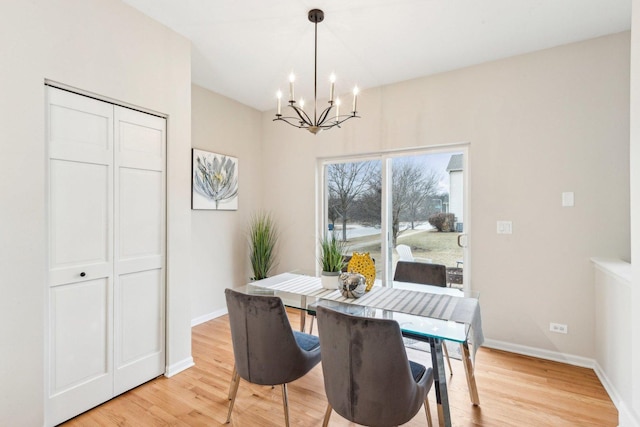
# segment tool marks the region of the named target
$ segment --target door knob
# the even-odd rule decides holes
[[[86,273],[85,272],[81,272],[80,275],[81,277],[85,277],[86,275]]]

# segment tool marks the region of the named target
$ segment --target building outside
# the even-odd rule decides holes
[[[449,174],[449,203],[448,212],[455,214],[455,231],[459,232],[463,232],[463,167],[463,154],[453,154],[450,158],[446,170]]]

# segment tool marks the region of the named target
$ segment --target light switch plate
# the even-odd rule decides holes
[[[565,207],[573,207],[574,205],[574,193],[572,192],[563,192],[562,195],[562,206]]]
[[[497,221],[497,233],[500,234],[512,234],[512,221]]]

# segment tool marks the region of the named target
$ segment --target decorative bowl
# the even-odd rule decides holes
[[[347,273],[341,273],[338,279],[339,285],[339,289],[342,295],[346,298],[358,298],[364,295],[367,285],[365,276],[361,274],[357,273]]]

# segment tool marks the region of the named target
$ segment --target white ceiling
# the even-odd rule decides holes
[[[293,70],[296,75],[296,95],[311,99],[313,94],[313,48],[314,26],[306,17],[309,10],[320,7],[325,13],[325,20],[318,25],[318,97],[328,97],[328,74],[336,72],[336,93],[347,94],[356,83],[361,88],[373,87],[627,30],[631,24],[631,0],[285,0],[122,0],[192,41],[192,78],[194,83],[262,111],[274,108],[276,90],[288,91],[288,75]]]

